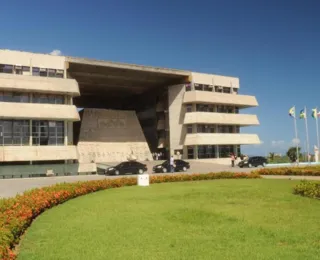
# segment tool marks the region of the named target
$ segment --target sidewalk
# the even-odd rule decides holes
[[[320,181],[320,176],[296,176],[280,175],[262,175],[262,178],[267,179],[283,179],[300,180],[313,180]]]

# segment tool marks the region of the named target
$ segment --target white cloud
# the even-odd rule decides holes
[[[48,54],[56,56],[61,56],[62,54],[63,53],[59,50],[56,49],[54,50]]]
[[[285,143],[284,140],[275,140],[271,142],[271,145],[274,147],[280,147],[284,146]]]
[[[300,144],[300,140],[301,139],[296,138],[292,139],[292,144],[295,145],[299,145]]]

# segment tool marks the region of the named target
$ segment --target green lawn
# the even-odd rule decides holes
[[[156,184],[149,187],[128,187],[103,191],[77,198],[46,212],[33,222],[23,239],[20,247],[19,260],[43,259],[48,260],[112,260],[193,259],[202,260],[248,259],[311,260],[320,258],[320,201],[293,195],[292,188],[298,182],[286,180],[257,180],[220,180],[197,182]]]

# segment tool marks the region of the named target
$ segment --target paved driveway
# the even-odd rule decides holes
[[[58,183],[69,182],[74,182],[92,180],[96,180],[110,178],[119,178],[115,176],[93,175],[87,175],[83,176],[75,176],[53,177],[33,178],[11,179],[0,179],[0,197],[10,197],[23,192],[30,189],[48,186]],[[191,162],[191,169],[185,174],[196,173],[221,172],[222,171],[245,172],[249,172],[256,169],[249,169],[247,168],[241,169],[237,167],[233,168],[229,166],[200,162]],[[310,177],[288,176],[266,176],[266,178],[297,179],[309,179],[320,180],[320,177]],[[147,162],[149,171],[149,174],[153,174],[150,171],[154,165],[159,162]]]

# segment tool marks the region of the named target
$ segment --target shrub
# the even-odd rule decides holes
[[[273,168],[265,168],[254,171],[253,172],[253,173],[263,175],[287,175],[306,176],[320,176],[320,167],[318,166],[309,166],[307,167],[293,167]]]
[[[295,194],[312,198],[320,199],[320,182],[314,182],[303,180],[298,185],[294,187],[293,192]]]
[[[73,198],[86,194],[101,190],[126,186],[132,186],[137,184],[137,179],[134,177],[123,177],[125,178],[109,179],[72,183],[64,183],[38,189],[31,190],[24,193],[13,198],[5,199],[0,200],[0,259],[5,260],[11,260],[16,258],[13,248],[19,241],[20,237],[33,220],[35,218],[44,211]],[[196,174],[179,174],[150,176],[150,184],[156,183],[203,180],[224,179],[235,178],[233,179],[246,178],[260,178],[259,174],[241,173],[222,172],[220,173]]]

